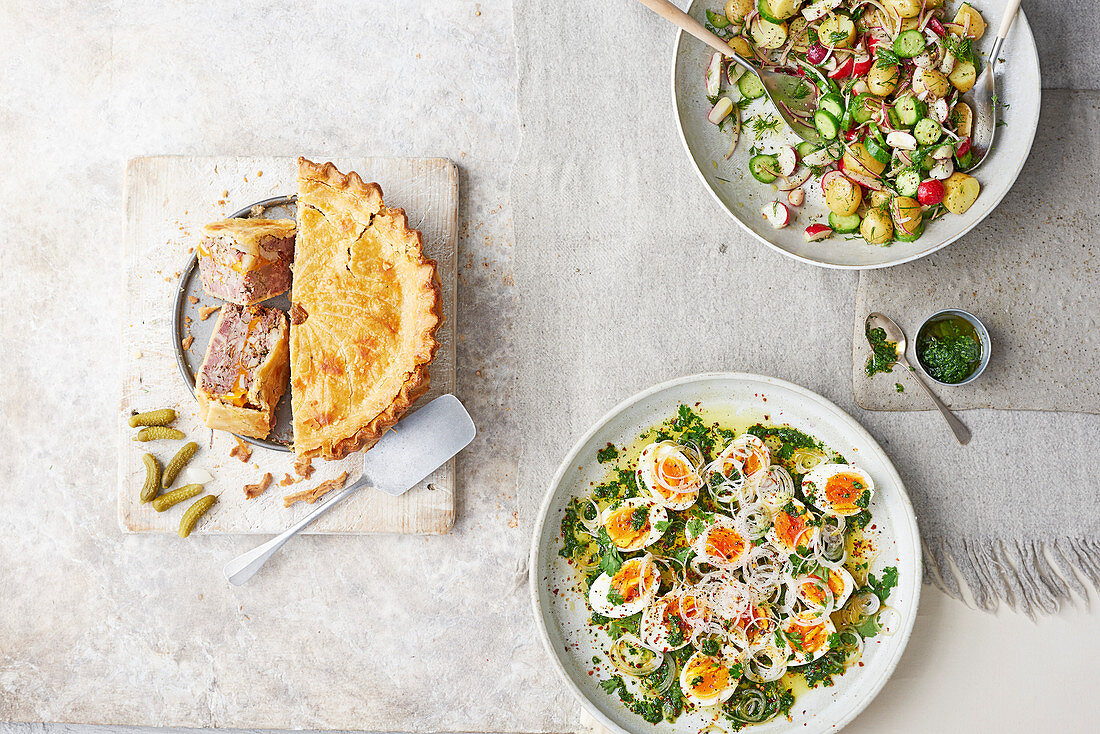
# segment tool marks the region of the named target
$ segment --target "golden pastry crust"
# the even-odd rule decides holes
[[[300,457],[342,458],[359,449],[371,448],[429,386],[428,368],[439,345],[434,334],[442,321],[440,293],[435,262],[424,256],[420,232],[409,228],[404,210],[385,207],[379,185],[364,183],[356,173],[342,174],[330,162],[320,165],[299,157],[298,229],[293,281],[290,340],[295,450]]]
[[[225,237],[240,251],[258,258],[261,256],[261,245],[269,238],[283,239],[295,236],[296,222],[293,220],[277,220],[257,218],[237,218],[223,220],[205,225],[202,230],[204,236],[211,238]]]

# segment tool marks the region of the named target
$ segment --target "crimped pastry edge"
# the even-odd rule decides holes
[[[385,207],[382,188],[376,183],[364,183],[357,172],[341,173],[331,161],[320,165],[300,156],[298,160],[300,178],[305,171],[308,176],[336,188],[351,188],[369,199],[377,198],[379,213],[395,217],[397,226],[414,236],[417,268],[419,272],[427,266],[426,277],[421,281],[420,296],[432,299],[430,311],[434,321],[420,332],[413,370],[406,378],[401,390],[388,407],[350,436],[331,442],[324,442],[316,448],[301,452],[295,451],[298,457],[308,459],[318,457],[328,460],[339,460],[358,450],[367,450],[379,441],[387,430],[397,423],[404,414],[430,387],[429,367],[439,347],[435,334],[445,318],[442,312],[442,300],[436,262],[424,255],[422,235],[419,230],[409,228],[405,209]]]

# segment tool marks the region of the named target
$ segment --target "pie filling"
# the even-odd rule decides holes
[[[203,285],[206,292],[217,298],[242,305],[252,305],[287,291],[291,285],[291,268],[295,247],[294,224],[293,220],[231,219],[204,226],[204,238],[198,248],[199,262]]]

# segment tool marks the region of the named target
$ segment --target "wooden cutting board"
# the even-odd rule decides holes
[[[175,532],[188,501],[160,514],[138,500],[145,473],[142,456],[147,450],[165,464],[188,439],[201,447],[189,465],[207,470],[215,478],[203,489],[220,497],[196,532],[277,534],[314,507],[303,502],[285,509],[282,496],[308,489],[347,470],[350,482],[361,474],[361,454],[337,462],[313,461],[315,471],[308,480],[294,475],[293,454],[256,447],[246,463],[229,455],[238,442],[231,434],[206,428],[198,419],[195,401],[176,366],[171,322],[173,300],[203,224],[222,218],[257,201],[296,192],[296,157],[187,157],[138,157],[128,163],[125,185],[126,240],[125,297],[122,342],[122,382],[118,448],[119,454],[118,507],[120,527],[127,532]],[[426,253],[437,262],[445,321],[436,335],[441,344],[431,368],[431,389],[417,404],[454,390],[458,181],[457,165],[445,159],[331,158],[341,172],[357,171],[364,181],[380,183],[387,206],[405,208],[411,226],[421,231]],[[377,532],[431,534],[448,532],[454,521],[454,459],[400,498],[366,488],[314,522],[305,533],[358,533]],[[171,406],[181,414],[174,425],[188,435],[182,441],[135,442],[127,419],[133,410],[141,411]],[[243,486],[256,482],[267,472],[275,481],[259,498],[245,500]],[[201,355],[207,345],[194,340],[189,349]],[[287,475],[300,480],[283,487],[279,484]],[[307,156],[318,162],[331,159]]]

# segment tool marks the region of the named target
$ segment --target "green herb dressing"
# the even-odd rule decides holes
[[[887,340],[885,330],[881,328],[867,329],[866,334],[872,353],[867,362],[865,368],[868,376],[873,376],[878,373],[889,373],[897,362],[897,343]]]
[[[947,315],[927,323],[921,330],[917,338],[916,352],[918,360],[931,377],[941,382],[953,384],[960,383],[973,374],[980,364],[982,355],[980,340],[973,325],[963,317],[954,315]]]

